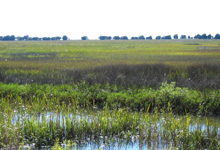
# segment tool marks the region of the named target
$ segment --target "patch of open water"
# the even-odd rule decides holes
[[[77,141],[73,141],[77,144],[72,148],[74,149],[91,150],[101,149],[112,150],[116,149],[118,150],[149,149],[169,149],[170,146],[172,146],[172,143],[166,143],[161,140],[161,137],[158,137],[156,141],[148,141],[140,139],[138,136],[132,136],[123,138],[114,137],[100,136],[98,141],[93,140],[95,139],[90,139],[89,137],[85,140]],[[84,119],[88,122],[91,122],[94,118],[96,121],[97,117],[98,116],[94,116],[88,113],[82,113],[78,112],[77,114],[70,113],[66,115],[63,115],[62,112],[58,113],[50,112],[40,113],[33,115],[27,114],[29,113],[22,114],[16,113],[15,111],[14,116],[12,119],[12,123],[16,124],[19,121],[24,120],[28,120],[34,117],[37,118],[37,121],[42,122],[43,118],[47,117],[46,118],[49,122],[50,120],[59,121],[61,126],[62,126],[65,121],[65,119],[69,118],[73,118],[79,120]],[[195,130],[199,128],[203,131],[207,130],[206,118],[204,117],[200,117],[200,121],[199,124],[195,121],[199,119],[195,117],[192,117],[192,124],[191,122],[188,128],[190,132]],[[208,117],[208,119],[215,119],[216,123],[218,126],[218,133],[216,134],[220,135],[220,117]],[[163,116],[156,124],[157,129],[159,130],[161,129],[161,125],[164,120]],[[28,147],[34,147],[34,143],[31,145],[27,145],[22,149],[26,150],[30,148]],[[44,147],[40,150],[46,150],[51,149],[51,147]],[[63,144],[64,148],[67,145]],[[152,127],[152,133],[154,129]],[[212,128],[209,129],[212,130]]]

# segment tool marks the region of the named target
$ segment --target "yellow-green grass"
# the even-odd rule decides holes
[[[118,84],[115,78],[122,77],[127,79],[122,82],[126,82],[132,78],[140,78],[153,81],[155,79],[149,78],[149,74],[152,76],[159,76],[159,82],[169,79],[178,83],[177,79],[185,79],[179,84],[185,83],[185,80],[194,78],[201,81],[195,82],[197,83],[206,79],[212,79],[214,80],[209,82],[220,81],[220,74],[219,70],[220,58],[220,40],[139,40],[118,41],[112,40],[110,41],[22,41],[0,42],[0,81],[8,83],[13,82],[25,83],[23,78],[21,82],[19,81],[20,77],[36,81],[41,80],[48,74],[47,78],[58,80],[65,79],[64,83],[70,83],[70,78],[75,81],[82,80],[87,80],[93,73],[93,79],[101,78],[110,74],[115,77],[111,80],[113,84]],[[128,79],[129,74],[134,76],[129,79]],[[36,80],[34,76],[42,77]],[[204,75],[203,79],[196,78]],[[136,71],[139,75],[134,75]],[[136,81],[140,83],[144,81]],[[76,75],[76,70],[79,73]]]
[[[4,42],[0,42],[0,50],[1,66],[16,67],[29,67],[38,68],[39,66],[47,68],[84,68],[110,64],[132,64],[155,63],[165,63],[170,65],[177,64],[182,64],[184,62],[189,64],[192,62],[200,63],[203,62],[215,62],[219,63],[220,49],[219,40],[158,40],[154,40],[150,41],[147,40],[143,41],[46,41],[48,42],[42,41],[38,42],[34,41],[26,41]],[[3,61],[7,58],[8,60],[7,62]]]

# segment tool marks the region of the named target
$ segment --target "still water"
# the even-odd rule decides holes
[[[157,149],[167,149],[174,148],[173,143],[168,143],[164,142],[160,136],[153,140],[148,140],[139,138],[139,136],[131,135],[124,135],[124,137],[120,137],[120,138],[116,136],[112,137],[103,136],[99,136],[98,140],[94,138],[90,137],[89,137],[84,140],[74,140],[75,146],[74,144],[73,149],[92,150],[102,149],[102,150],[106,149],[107,150],[134,150]],[[12,119],[13,124],[14,123],[18,123],[17,122],[25,119],[30,120],[28,119],[34,118],[38,121],[41,122],[43,117],[44,119],[45,117],[49,120],[54,120],[59,122],[62,127],[64,121],[66,120],[64,119],[73,118],[79,120],[83,119],[89,122],[91,122],[94,118],[96,119],[97,117],[87,112],[78,112],[74,114],[72,113],[67,114],[69,115],[63,115],[62,112],[58,113],[51,112],[47,112],[35,114],[20,114],[15,111],[14,116]],[[207,119],[209,120],[213,120],[213,118],[218,126],[218,131],[217,133],[219,137],[220,135],[220,117],[210,117],[212,116],[206,117],[198,117],[200,118],[196,117],[191,117],[191,123],[190,123],[188,128],[190,132],[195,130],[199,128],[203,131],[207,130]],[[156,127],[158,131],[160,131],[162,127],[161,126],[162,123],[163,125],[164,119],[162,115],[160,119],[156,124]],[[30,148],[34,149],[35,145],[34,143],[30,145],[25,145],[23,149],[26,150]],[[43,150],[48,150],[52,148],[50,147],[44,147],[40,149]],[[66,145],[67,144],[63,143],[61,144],[65,149]],[[154,129],[155,128],[152,128],[152,133]],[[212,130],[211,127],[210,130]]]

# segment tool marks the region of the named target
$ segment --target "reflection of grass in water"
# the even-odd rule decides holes
[[[1,147],[19,146],[20,143],[29,144],[33,144],[37,147],[49,145],[51,146],[55,144],[57,138],[59,138],[61,143],[65,140],[71,140],[78,145],[81,143],[93,141],[99,145],[101,141],[109,144],[122,141],[122,140],[127,141],[127,144],[134,142],[133,140],[136,140],[143,144],[155,144],[162,145],[166,143],[167,147],[171,145],[175,147],[179,146],[181,149],[196,148],[200,149],[207,148],[214,148],[219,147],[218,138],[219,134],[218,129],[220,128],[217,120],[213,119],[211,120],[207,119],[205,124],[199,119],[193,119],[193,117],[189,115],[183,116],[177,116],[173,114],[169,102],[168,107],[159,111],[155,108],[154,113],[148,113],[148,111],[142,112],[132,112],[127,109],[109,110],[107,104],[104,110],[94,111],[86,110],[89,116],[80,118],[75,117],[80,110],[72,103],[60,103],[58,99],[53,98],[51,99],[37,100],[28,102],[21,99],[14,100],[15,105],[8,104],[9,100],[4,98],[1,104],[1,112],[4,112],[4,115],[0,115],[1,120],[0,125],[1,143]],[[14,111],[16,111],[20,118],[14,125],[10,120],[15,116]],[[41,118],[37,115],[30,118],[26,118],[26,113],[31,114],[36,114],[41,111]],[[42,109],[53,111],[53,115],[49,116]],[[69,116],[70,112],[71,113],[76,115]]]

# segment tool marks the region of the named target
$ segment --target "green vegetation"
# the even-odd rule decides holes
[[[71,143],[70,140],[68,140],[66,148],[62,148],[64,147],[60,146],[59,139],[56,139],[56,143],[55,144],[51,149],[52,150],[72,150],[72,148],[74,145],[74,143]],[[65,141],[65,143],[66,143],[66,142]]]
[[[138,141],[140,145],[156,146],[163,145],[167,148],[174,147],[181,149],[215,149],[220,148],[219,119],[210,115],[220,116],[220,107],[220,40],[199,40],[125,41],[66,41],[16,41],[0,42],[0,148],[21,147],[28,144],[38,148],[45,146],[50,146],[56,149],[62,149],[59,144],[69,140],[69,144],[76,143],[75,147],[91,142],[96,143],[98,149],[101,143],[116,143],[120,145],[132,143]]]
[[[19,85],[17,84],[6,84],[0,83],[0,95],[2,96],[2,100],[5,99],[10,100],[11,103],[14,103],[14,100],[19,99],[26,101],[40,101],[43,103],[47,103],[44,101],[49,101],[55,98],[59,101],[60,104],[64,103],[68,106],[69,103],[74,103],[76,108],[78,106],[82,108],[92,108],[94,105],[100,109],[104,109],[107,105],[110,110],[114,109],[127,108],[134,111],[139,110],[146,111],[149,107],[149,111],[155,110],[155,108],[159,109],[167,108],[168,102],[174,113],[181,114],[189,113],[192,114],[198,114],[209,115],[211,114],[220,115],[220,90],[206,90],[202,92],[186,88],[176,87],[174,81],[170,84],[164,83],[157,89],[147,88],[124,88],[119,86],[106,84],[95,84],[91,86],[83,82],[78,84],[68,85],[69,84],[61,85],[50,85],[46,84],[42,85],[34,84]],[[41,111],[45,111],[43,107]]]
[[[96,108],[80,110],[76,106],[76,102],[60,103],[59,99],[53,98],[49,99],[45,97],[42,99],[38,98],[34,98],[24,101],[19,97],[13,100],[6,98],[1,99],[0,132],[0,139],[1,147],[9,148],[15,146],[19,146],[20,143],[29,144],[30,146],[33,142],[39,149],[41,146],[54,145],[58,138],[62,142],[66,140],[70,140],[79,145],[85,141],[89,142],[94,141],[98,144],[102,140],[106,143],[120,142],[122,139],[128,143],[133,141],[132,139],[138,140],[144,145],[152,142],[163,141],[161,144],[171,145],[176,147],[178,146],[182,149],[188,149],[215,148],[219,148],[220,145],[219,140],[219,124],[215,118],[205,118],[205,123],[201,117],[193,118],[194,117],[188,114],[185,116],[177,116],[173,114],[169,102],[167,107],[159,111],[156,107],[153,113],[149,114],[148,110],[143,112],[132,112],[128,109],[109,110],[108,105],[102,110],[97,111]]]
[[[179,40],[174,42],[170,41],[61,41],[21,42],[0,42],[0,81],[6,83],[14,83],[25,84],[30,83],[45,84],[69,84],[76,83],[80,81],[85,81],[90,84],[99,83],[103,84],[107,82],[112,85],[114,84],[128,87],[133,86],[141,87],[142,86],[148,86],[155,87],[159,86],[164,82],[176,82],[176,86],[203,89],[209,88],[216,89],[220,89],[220,71],[219,66],[220,48],[218,40],[209,40],[205,41],[195,40]]]

